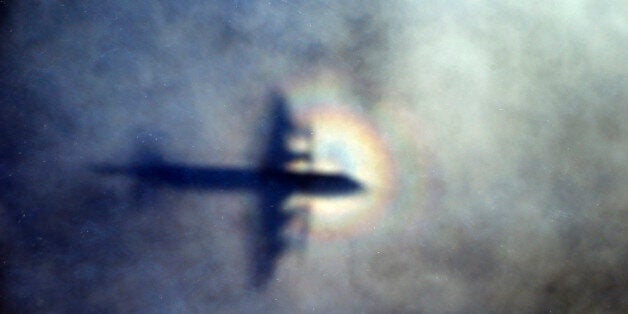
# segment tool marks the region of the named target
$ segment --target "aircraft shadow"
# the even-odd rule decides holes
[[[139,205],[157,189],[165,188],[183,190],[226,192],[232,191],[251,192],[258,196],[258,207],[252,210],[247,225],[249,229],[247,242],[250,272],[250,286],[255,289],[264,289],[274,275],[278,261],[290,245],[284,235],[285,228],[295,216],[283,207],[283,203],[296,189],[309,184],[313,186],[308,180],[302,179],[298,181],[292,180],[292,185],[286,185],[289,175],[285,171],[268,165],[281,165],[296,156],[284,149],[284,134],[292,131],[291,122],[288,117],[286,99],[278,92],[272,92],[268,105],[273,109],[272,116],[273,124],[267,144],[266,160],[262,161],[262,167],[253,169],[205,166],[168,162],[160,155],[154,141],[142,140],[143,136],[138,136],[139,141],[137,145],[139,152],[130,165],[122,166],[101,163],[91,166],[91,170],[102,175],[121,175],[134,180],[134,195]]]

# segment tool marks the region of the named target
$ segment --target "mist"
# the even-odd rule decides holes
[[[514,312],[587,312],[622,313],[628,311],[628,101],[628,4],[622,1],[415,1],[79,1],[0,1],[0,309],[12,312],[335,312],[424,312],[429,313]],[[169,159],[192,164],[259,166],[272,122],[267,99],[271,90],[298,82],[313,85],[333,81],[333,89],[377,129],[390,151],[395,188],[386,216],[359,234],[327,241],[314,239],[306,251],[286,253],[278,263],[275,280],[263,291],[248,287],[247,222],[257,201],[254,194],[155,189],[139,204],[132,198],[133,180],[99,175],[89,170],[90,163],[129,163],[135,159],[138,133]]]

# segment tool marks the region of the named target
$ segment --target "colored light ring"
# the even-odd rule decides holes
[[[318,239],[342,239],[370,232],[376,229],[393,205],[398,189],[398,176],[391,150],[377,126],[369,120],[359,107],[350,104],[343,95],[339,85],[333,76],[320,76],[315,79],[288,86],[285,90],[293,111],[299,123],[312,129],[314,135],[311,148],[314,158],[311,168],[316,171],[331,172],[342,172],[356,179],[366,187],[366,191],[359,194],[336,197],[308,197],[307,203],[311,211],[310,219],[311,237]]]
[[[394,159],[395,167],[403,173],[397,179],[398,190],[390,212],[392,213],[381,225],[386,234],[388,229],[400,232],[408,231],[414,234],[416,230],[411,229],[419,227],[424,215],[437,211],[440,206],[441,171],[425,137],[425,127],[416,113],[406,107],[387,104],[378,104],[373,112],[382,130],[386,142],[391,143],[390,148]]]
[[[395,189],[393,164],[386,146],[379,136],[377,130],[371,125],[364,118],[349,110],[335,105],[321,104],[315,109],[306,113],[303,119],[314,129],[314,170],[328,172],[343,172],[364,185],[365,191],[359,194],[336,197],[310,197],[312,235],[316,238],[343,238],[374,229],[376,224],[382,219],[389,208]]]
[[[294,114],[303,126],[312,128],[314,136],[311,148],[315,164],[308,166],[323,171],[340,171],[346,173],[366,185],[367,192],[357,195],[334,198],[310,197],[306,202],[311,209],[311,238],[325,240],[346,239],[356,236],[372,236],[385,235],[391,232],[406,232],[417,234],[415,228],[420,228],[422,216],[437,209],[440,205],[438,186],[440,170],[425,140],[425,128],[419,116],[409,107],[397,104],[378,103],[368,111],[357,105],[358,101],[352,95],[338,72],[324,71],[309,73],[286,84],[283,87]]]

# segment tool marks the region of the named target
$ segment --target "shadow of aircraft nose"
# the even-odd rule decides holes
[[[348,179],[349,182],[347,184],[347,192],[352,193],[358,193],[366,191],[366,186],[365,186],[359,182],[351,179]]]
[[[335,194],[343,195],[360,193],[366,190],[365,186],[359,182],[351,178],[347,177],[343,177],[338,180],[334,182],[332,190]]]
[[[362,192],[366,191],[366,186],[356,181],[351,180],[353,181],[352,182],[351,191],[356,192]]]

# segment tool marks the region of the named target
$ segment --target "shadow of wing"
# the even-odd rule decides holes
[[[283,234],[285,227],[292,218],[291,214],[286,212],[283,208],[283,204],[285,200],[291,192],[280,185],[269,184],[263,191],[258,212],[258,216],[253,227],[251,268],[252,266],[252,283],[255,288],[264,288],[273,277],[276,269],[277,263],[287,248],[287,244]]]

